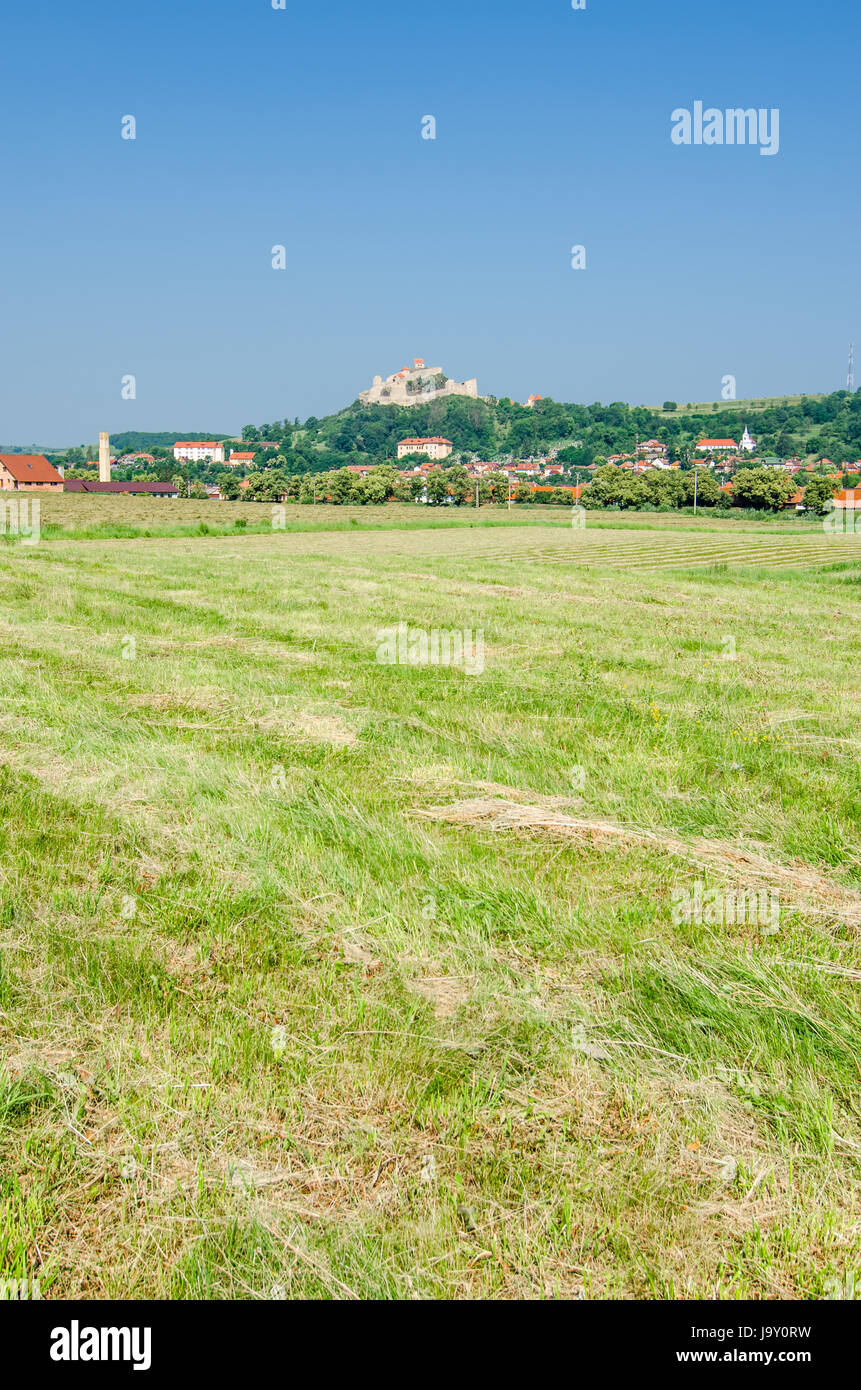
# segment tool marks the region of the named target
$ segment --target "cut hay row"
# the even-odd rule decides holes
[[[498,549],[482,551],[482,559],[501,560],[516,553],[519,558],[541,562],[615,566],[619,564],[634,568],[669,568],[695,566],[734,565],[762,565],[770,567],[798,567],[857,559],[861,562],[861,550],[856,550],[851,544],[836,551],[830,541],[819,544],[796,542],[786,545],[773,544],[729,546],[725,545],[683,545],[669,548],[659,540],[652,544],[617,548],[605,543],[591,546],[574,543],[569,546],[546,545],[540,546],[531,545],[506,551]]]

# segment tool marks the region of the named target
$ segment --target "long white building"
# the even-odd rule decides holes
[[[224,462],[225,456],[223,444],[216,441],[177,441],[173,447],[174,460]]]

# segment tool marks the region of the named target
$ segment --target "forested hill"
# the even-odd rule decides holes
[[[475,454],[488,459],[546,454],[551,448],[564,450],[563,458],[576,465],[634,449],[635,441],[656,438],[666,443],[673,458],[685,458],[701,438],[729,437],[738,440],[746,423],[756,441],[758,455],[827,457],[836,463],[855,461],[861,454],[861,392],[838,391],[828,396],[785,397],[765,402],[729,402],[695,406],[631,407],[624,403],[583,405],[559,403],[547,397],[530,408],[505,400],[451,397],[412,407],[363,406],[356,402],[334,415],[300,421],[283,420],[243,428],[245,447],[266,458],[283,455],[288,473],[318,472],[352,463],[394,461],[397,441],[410,436],[444,436],[452,441],[455,453]],[[126,432],[110,436],[113,453],[171,447],[177,439],[224,439],[222,433],[187,431],[180,433]]]
[[[551,448],[563,448],[571,463],[584,464],[595,458],[633,450],[637,435],[641,441],[655,437],[668,445],[672,457],[683,457],[702,437],[739,437],[748,423],[761,455],[827,456],[836,462],[855,460],[861,452],[861,391],[852,396],[841,390],[829,396],[787,397],[763,405],[752,401],[747,415],[741,402],[718,403],[710,407],[684,407],[667,401],[666,408],[631,407],[623,403],[584,405],[560,403],[548,398],[530,408],[505,400],[452,397],[412,407],[362,406],[357,402],[332,416],[308,419],[303,426],[285,421],[245,427],[242,437],[250,448],[263,441],[276,443],[292,474],[350,464],[394,460],[397,442],[405,437],[441,435],[451,440],[455,449],[489,459],[544,454]]]
[[[173,432],[168,431],[158,432],[125,431],[118,433],[112,433],[110,437],[112,454],[120,454],[138,452],[151,452],[153,447],[171,449],[175,443],[182,440],[220,441],[231,438],[220,432],[189,430],[191,431]]]

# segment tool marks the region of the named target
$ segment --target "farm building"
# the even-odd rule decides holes
[[[63,491],[64,478],[43,455],[0,454],[0,489],[9,491],[16,490]]]
[[[178,488],[171,482],[135,482],[113,481],[107,482],[74,479],[65,481],[65,491],[81,493],[125,493],[139,495],[150,495],[154,497],[175,498],[179,496]]]

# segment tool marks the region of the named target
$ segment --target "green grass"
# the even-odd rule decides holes
[[[736,410],[741,414],[756,414],[771,408],[783,406],[790,407],[799,405],[804,399],[813,401],[827,399],[823,394],[796,395],[767,398],[762,397],[733,400],[722,399],[698,403],[684,404],[678,402],[676,411],[664,411],[662,406],[648,407],[657,413],[667,417],[710,413],[714,411]]]
[[[384,506],[283,505],[205,501],[189,499],[160,500],[132,495],[49,494],[39,497],[41,538],[48,541],[180,539],[208,534],[226,539],[240,535],[332,531],[453,530],[495,527],[538,527],[571,528],[571,514],[569,506],[514,504],[511,508],[486,505],[477,511],[472,507],[432,507],[390,503]],[[694,529],[767,527],[797,534],[807,531],[821,532],[821,521],[790,512],[764,515],[731,508],[718,518],[703,508],[695,518],[688,509],[681,513],[631,512],[590,512],[589,527],[674,530],[681,526]],[[23,544],[17,536],[7,535],[0,537],[5,544],[17,546]]]
[[[0,827],[0,1278],[37,1275],[48,1296],[108,1298],[818,1298],[861,1267],[859,1244],[859,770],[857,725],[861,552],[817,529],[668,518],[594,518],[578,533],[549,513],[524,525],[379,526],[310,530],[162,539],[108,540],[53,539],[0,549]],[[484,630],[485,670],[377,664],[378,631],[403,621],[420,629]],[[779,927],[675,919],[678,892],[753,883],[752,854],[782,902]],[[504,828],[485,816],[488,800],[591,824]]]

